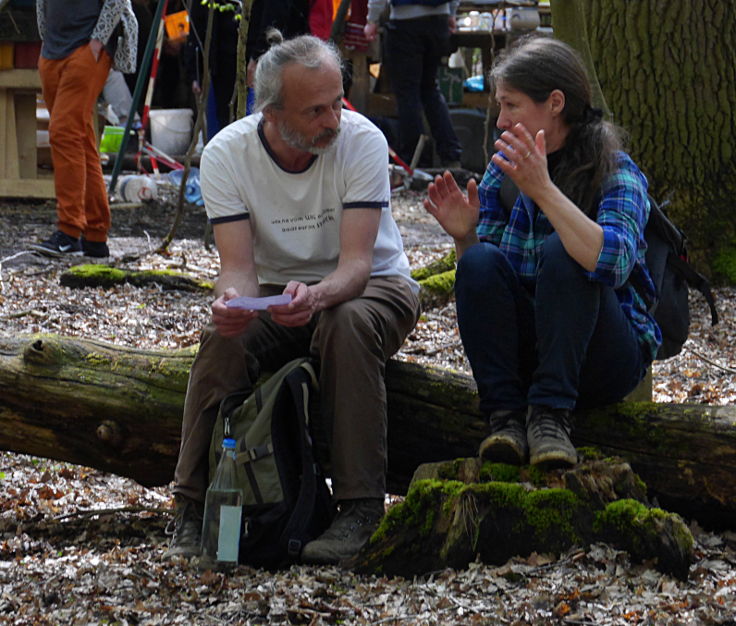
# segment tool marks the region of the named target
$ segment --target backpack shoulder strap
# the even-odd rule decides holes
[[[672,222],[663,208],[667,203],[660,204],[649,194],[650,212],[647,228],[653,228],[662,239],[668,242],[669,246],[667,264],[683,278],[689,286],[699,291],[704,297],[710,309],[712,326],[718,323],[718,316],[714,297],[711,290],[709,281],[689,263],[685,242],[686,238],[685,234]]]
[[[502,181],[499,193],[500,201],[502,208],[507,212],[505,213],[510,214],[519,194],[519,190],[513,180],[509,176],[505,176]]]
[[[296,424],[301,460],[301,478],[299,490],[293,511],[282,533],[282,539],[290,557],[296,559],[302,550],[299,528],[311,520],[315,506],[318,489],[318,480],[321,474],[313,454],[312,443],[309,427],[311,417],[309,412],[310,394],[318,389],[318,377],[310,360],[305,360],[286,377],[284,382],[287,386],[296,410]]]

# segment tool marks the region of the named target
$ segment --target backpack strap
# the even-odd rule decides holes
[[[309,430],[310,417],[309,410],[309,398],[311,389],[316,389],[317,375],[310,361],[305,361],[284,379],[287,384],[295,406],[298,423],[299,441],[302,463],[302,476],[300,490],[295,503],[293,512],[282,534],[282,539],[285,543],[289,556],[295,560],[299,557],[302,547],[302,541],[295,537],[297,528],[307,520],[312,518],[317,491],[317,480],[321,473],[313,455],[311,437]]]
[[[690,286],[698,290],[704,297],[710,309],[712,326],[717,324],[719,320],[714,297],[711,290],[709,281],[701,274],[694,269],[688,262],[670,251],[668,258],[668,263],[678,271]]]
[[[499,191],[499,195],[501,207],[506,211],[507,215],[510,215],[519,193],[519,189],[509,175],[505,175],[503,179]]]

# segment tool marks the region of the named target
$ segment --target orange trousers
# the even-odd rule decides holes
[[[99,60],[95,60],[88,44],[78,48],[66,58],[57,60],[39,58],[39,67],[43,96],[50,114],[49,133],[57,203],[58,229],[72,237],[83,236],[87,241],[106,242],[111,220],[107,191],[103,178],[92,115],[93,107],[105,83],[111,64],[111,58],[104,48],[100,53]]]

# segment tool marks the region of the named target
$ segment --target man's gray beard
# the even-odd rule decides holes
[[[336,140],[341,130],[340,126],[334,131],[324,131],[312,140],[308,141],[304,136],[290,128],[288,125],[282,122],[278,122],[278,129],[282,139],[291,147],[298,150],[308,152],[315,155],[325,154],[334,148]],[[331,137],[329,143],[325,146],[319,146],[312,145],[327,136]]]

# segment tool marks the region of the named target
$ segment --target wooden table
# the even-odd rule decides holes
[[[36,110],[36,97],[41,88],[40,78],[37,69],[10,69],[0,71],[0,197],[55,198],[53,177],[39,177],[37,163],[36,133],[37,129]]]

